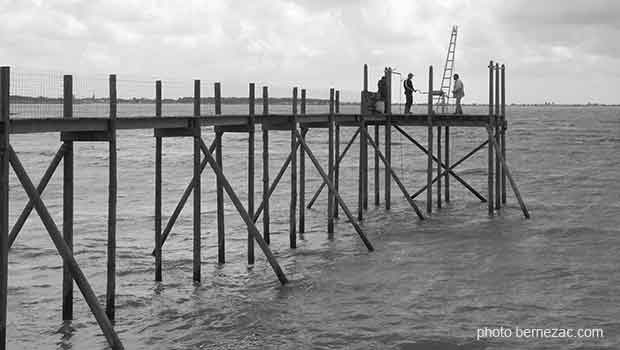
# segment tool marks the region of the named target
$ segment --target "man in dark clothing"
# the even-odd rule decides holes
[[[387,87],[386,83],[385,76],[382,76],[380,80],[378,82],[378,90],[379,100],[384,102],[387,95],[386,91]]]
[[[409,73],[407,78],[404,82],[404,91],[406,98],[405,110],[405,114],[411,114],[410,110],[413,103],[413,93],[418,91],[413,87],[412,81],[413,75],[414,74],[410,73]]]

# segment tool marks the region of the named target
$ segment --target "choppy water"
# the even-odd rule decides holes
[[[118,132],[119,172],[116,328],[127,349],[313,349],[614,349],[620,347],[620,217],[620,108],[531,108],[509,107],[508,160],[533,219],[524,220],[511,193],[508,207],[489,219],[486,206],[452,180],[452,202],[424,222],[418,221],[394,184],[392,211],[373,206],[371,171],[370,207],[362,226],[377,250],[369,254],[345,219],[338,220],[334,241],[327,240],[325,194],[307,214],[307,230],[294,251],[288,248],[289,175],[285,176],[272,201],[272,248],[292,283],[281,287],[259,251],[255,267],[246,266],[246,231],[231,202],[226,202],[227,265],[217,265],[214,175],[208,172],[203,177],[202,216],[203,248],[202,285],[191,281],[192,231],[191,207],[183,212],[164,250],[164,283],[154,283],[153,239],[154,185],[154,141],[151,131]],[[33,214],[9,254],[9,349],[107,349],[106,342],[76,287],[75,321],[64,325],[61,319],[61,262],[39,219]],[[107,144],[82,143],[75,146],[75,255],[102,301],[105,294],[107,189]],[[192,141],[167,138],[164,142],[164,214],[170,214],[191,176]],[[475,341],[477,327],[603,328],[604,339],[498,339]],[[36,183],[59,145],[57,134],[13,136],[12,143]],[[394,131],[393,163],[411,192],[424,184],[426,158]],[[237,192],[245,199],[247,135],[241,134],[225,135],[225,170]],[[486,186],[485,150],[458,168],[458,173],[484,194]],[[356,146],[343,163],[341,190],[346,202],[356,211]],[[453,132],[452,160],[457,159],[483,140],[483,130],[463,129]],[[43,197],[58,225],[62,223],[62,172],[57,173]],[[288,153],[289,132],[271,133],[271,172],[273,177]],[[27,200],[14,176],[11,180],[11,216],[14,221]],[[308,136],[314,150],[324,162],[326,133],[314,129]],[[122,105],[120,114],[151,114],[150,106]],[[308,170],[307,199],[320,184],[317,172]],[[189,114],[191,106],[167,105],[166,114]],[[425,144],[424,130],[407,128]],[[245,112],[245,106],[224,106],[232,112]],[[87,115],[92,107],[78,105],[79,114]],[[213,139],[212,131],[204,131],[206,142]],[[354,130],[344,130],[343,142]],[[262,187],[257,176],[257,199]],[[257,153],[262,147],[257,133]]]

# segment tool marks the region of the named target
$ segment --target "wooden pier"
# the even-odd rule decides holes
[[[288,168],[290,172],[289,246],[297,248],[297,236],[305,232],[305,209],[313,205],[324,188],[328,190],[327,228],[328,237],[333,237],[335,220],[345,216],[369,251],[375,250],[360,224],[368,207],[369,147],[374,161],[374,205],[380,205],[380,165],[385,169],[383,199],[386,211],[391,208],[392,180],[417,218],[423,220],[425,215],[414,199],[426,192],[425,211],[427,216],[433,213],[433,186],[436,182],[436,207],[452,200],[450,189],[452,178],[461,184],[479,200],[488,203],[488,214],[492,215],[506,204],[506,178],[525,216],[529,215],[506,162],[505,66],[490,62],[489,67],[489,112],[483,115],[455,115],[434,113],[433,98],[442,92],[433,90],[433,71],[429,67],[428,110],[423,114],[392,114],[389,84],[384,113],[371,113],[369,108],[368,71],[364,66],[364,81],[360,113],[350,114],[340,113],[340,92],[331,88],[329,96],[329,113],[306,114],[306,90],[292,89],[293,106],[290,114],[274,114],[269,111],[269,87],[262,87],[262,113],[256,114],[255,84],[249,84],[248,115],[226,115],[221,112],[221,84],[214,83],[215,115],[201,115],[201,80],[194,81],[193,115],[169,117],[162,114],[162,81],[153,82],[156,96],[154,115],[134,117],[118,117],[116,75],[109,75],[109,115],[90,118],[73,117],[73,79],[71,75],[64,76],[63,118],[10,119],[10,68],[0,68],[0,349],[6,349],[8,252],[33,209],[37,212],[64,262],[63,269],[62,315],[64,321],[73,319],[73,280],[80,290],[111,347],[115,349],[124,349],[122,343],[113,327],[115,315],[116,275],[117,154],[116,149],[116,130],[152,129],[155,141],[155,166],[154,241],[155,281],[162,281],[163,247],[188,199],[193,195],[193,281],[201,281],[201,177],[208,164],[216,178],[218,263],[225,264],[224,192],[229,197],[248,229],[247,264],[255,264],[255,242],[282,285],[288,281],[270,247],[270,197]],[[74,142],[106,142],[109,148],[109,171],[106,305],[102,306],[73,255],[74,167]],[[165,226],[162,220],[162,140],[169,137],[193,138],[193,176]],[[13,134],[30,134],[59,132],[61,146],[37,186],[23,167],[17,150],[12,149],[9,137]],[[391,140],[393,128],[428,156],[425,186],[413,193],[408,190],[392,167]],[[245,201],[241,199],[224,174],[222,156],[225,135],[229,133],[248,133],[248,193]],[[357,218],[339,193],[340,163],[357,140],[359,145],[359,157]],[[486,197],[455,173],[455,168],[485,147],[488,151],[488,183]],[[450,131],[460,127],[486,129],[488,137],[463,157],[451,163],[449,151]],[[61,230],[50,214],[41,196],[61,161],[63,165],[63,221]],[[272,181],[269,171],[269,134],[274,131],[290,131],[290,153]],[[11,230],[9,224],[9,168],[13,170],[30,199]],[[328,162],[326,166],[319,161],[306,141],[313,129],[327,129]],[[262,133],[262,198],[255,198],[255,126],[259,126]],[[306,168],[308,160],[322,178],[322,183],[310,201],[306,203]],[[406,132],[404,126],[427,127],[427,138],[425,146]],[[205,142],[201,130],[206,127],[214,127],[215,138],[209,146]],[[342,150],[341,132],[342,128],[355,128],[355,132]],[[380,126],[384,126],[384,142],[380,144]],[[389,83],[392,70],[386,67],[385,74]],[[262,230],[255,224],[262,214]]]

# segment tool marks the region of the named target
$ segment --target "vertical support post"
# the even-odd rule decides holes
[[[390,172],[391,162],[391,81],[392,71],[389,67],[385,69],[386,88],[385,107],[386,118],[385,129],[385,157],[387,161],[384,178],[385,186],[385,206],[386,210],[390,210],[391,204],[391,176]]]
[[[115,317],[115,287],[116,263],[115,259],[116,253],[116,219],[117,197],[117,162],[116,139],[117,98],[116,81],[116,75],[109,75],[109,82],[110,117],[109,122],[109,179],[108,212],[108,228],[107,267],[106,313],[108,317],[112,322]]]
[[[249,132],[248,139],[248,214],[252,219],[254,216],[254,195],[255,191],[254,187],[255,183],[254,178],[255,168],[254,170],[255,162],[255,83],[249,83],[249,113],[248,128]],[[253,265],[255,261],[254,242],[254,238],[251,230],[248,229],[247,241],[248,247],[248,264]]]
[[[450,131],[449,126],[444,126],[445,132],[445,139],[444,143],[445,151],[445,163],[449,168],[450,166]],[[445,202],[448,203],[450,202],[450,178],[449,173],[446,172],[445,177]]]
[[[488,212],[489,216],[493,216],[494,212],[494,200],[493,196],[494,192],[493,183],[493,151],[492,140],[493,136],[491,127],[493,120],[493,67],[493,61],[490,61],[489,66],[489,119],[487,128],[489,141],[488,146]]]
[[[501,151],[502,159],[506,160],[506,140],[505,136],[506,132],[506,114],[505,91],[505,66],[506,65],[502,64],[501,69],[501,122]],[[506,204],[506,174],[503,168],[501,174],[501,200],[503,204]]]
[[[64,147],[65,151],[63,161],[63,238],[72,253],[73,249],[73,215],[74,205],[73,201],[74,179],[73,150],[73,141],[64,141]],[[67,262],[63,261],[63,294],[62,310],[63,320],[73,320],[73,280],[69,266]],[[63,82],[63,118],[73,118],[73,80],[71,75],[64,75]]]
[[[365,177],[364,173],[365,161],[365,150],[364,145],[367,144],[366,139],[366,135],[362,132],[360,132],[358,171],[358,221],[363,221],[363,213],[365,200],[364,195],[365,184],[364,183]],[[360,131],[365,127],[365,116],[369,109],[368,102],[368,68],[366,64],[364,64],[363,77],[363,90],[361,94],[361,107],[359,123]],[[339,151],[335,155],[340,158]]]
[[[368,91],[368,65],[366,64],[364,64],[363,71],[363,91],[366,92]]]
[[[368,174],[368,147],[367,136],[368,127],[364,119],[362,124],[364,132],[360,134],[360,141],[363,145],[363,153],[362,157],[363,165],[363,208],[368,210],[368,189],[369,185]],[[379,205],[379,195],[378,172],[378,159],[377,150],[375,150],[375,186],[374,190],[375,194],[375,204]],[[367,96],[368,88],[368,69],[366,63],[364,66],[364,91]],[[378,124],[375,127],[375,141],[377,145],[379,145],[378,134]],[[368,106],[366,105],[364,113],[368,112]]]
[[[427,140],[428,144],[427,171],[427,213],[432,213],[432,188],[433,152],[433,103],[432,95],[433,87],[433,68],[431,65],[429,68],[428,97],[427,104]]]
[[[161,247],[162,243],[162,138],[156,135],[155,173],[155,281],[162,281],[162,251]],[[155,86],[156,91],[155,106],[155,117],[162,117],[162,85],[160,80],[157,80]]]
[[[10,68],[5,66],[0,68],[0,115],[2,123],[2,127],[0,135],[0,349],[5,350],[6,346],[7,306],[8,282],[8,252],[9,222],[8,220],[9,212],[9,129],[10,109],[9,105],[10,85]]]
[[[303,147],[299,147],[299,175],[300,179],[299,198],[299,233],[305,233],[305,151]],[[306,90],[302,88],[301,92],[301,96],[300,113],[303,117],[306,113]],[[308,128],[302,128],[301,133],[302,137],[305,138]]]
[[[495,126],[495,133],[496,143],[498,146],[501,145],[500,140],[500,120],[501,122],[500,113],[500,70],[499,63],[496,63],[495,68],[495,114],[494,118]],[[495,209],[501,209],[501,195],[500,197],[501,189],[501,165],[499,160],[501,149],[494,150],[496,154],[495,163]]]
[[[437,208],[442,208],[442,182],[441,175],[442,169],[441,165],[442,159],[441,134],[441,126],[437,125],[437,160],[438,158],[437,167]]]
[[[377,148],[374,151],[374,195],[375,205],[378,206],[380,205],[380,161]],[[374,140],[378,148],[380,145],[380,140],[379,142],[380,134],[379,125],[375,125],[374,130]]]
[[[224,192],[222,183],[219,177],[216,177],[216,196],[217,218],[218,246],[218,264],[225,264],[225,227],[224,204]],[[223,134],[216,126],[215,131],[215,156],[218,167],[223,170],[223,161],[222,138]],[[214,99],[215,115],[221,115],[221,86],[219,82],[214,82]]]
[[[364,201],[364,166],[365,168],[364,159],[364,144],[368,142],[366,142],[366,134],[360,131],[364,129],[365,123],[365,115],[368,110],[368,106],[366,101],[367,91],[363,91],[361,95],[362,101],[362,105],[359,122],[360,133],[359,137],[360,142],[358,168],[358,221],[363,221]],[[367,86],[367,68],[365,64],[364,76],[365,90]],[[339,153],[336,153],[338,157],[339,157]]]
[[[364,162],[364,167],[362,168],[364,177],[364,184],[363,191],[364,189],[363,198],[364,200],[362,204],[364,206],[364,210],[368,210],[368,140],[366,135],[368,135],[368,126],[364,119],[364,131],[366,131],[364,134],[364,157],[361,158]],[[338,156],[338,153],[335,154]]]
[[[334,183],[335,191],[339,193],[339,185],[340,161],[339,157],[340,153],[340,125],[336,122],[335,129],[335,151],[334,151],[336,159],[335,162],[335,167],[334,174],[335,178]],[[335,113],[338,114],[340,113],[340,91],[336,89],[335,94]],[[334,218],[338,218],[339,205],[334,205]]]
[[[268,192],[270,184],[269,181],[269,133],[264,122],[262,125],[261,123],[263,148],[262,160],[263,170],[263,201],[264,205],[263,210],[263,236],[266,243],[270,244],[270,221],[269,198]],[[262,91],[263,113],[263,118],[267,118],[269,113],[269,100],[268,87],[264,85]]]
[[[297,152],[296,154],[297,138],[296,134],[297,126],[297,107],[298,87],[293,87],[292,106],[292,125],[290,138],[291,156],[292,156],[290,165],[291,185],[290,211],[289,226],[289,234],[290,248],[295,249],[296,247],[296,220],[297,190]]]
[[[200,127],[199,121],[201,102],[200,80],[194,80],[193,116],[195,117],[193,126],[195,130],[194,141],[193,164],[193,175],[195,180],[195,184],[193,192],[193,274],[193,279],[196,283],[201,281],[201,171],[200,167],[201,159],[200,140],[201,142]]]
[[[328,129],[328,177],[330,182],[333,183],[334,179],[334,97],[334,90],[332,87],[330,90],[329,114]],[[335,201],[333,188],[330,186],[328,190],[328,236],[330,239],[333,238],[334,228],[334,211]]]

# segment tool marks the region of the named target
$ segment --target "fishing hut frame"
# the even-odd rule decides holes
[[[188,199],[193,193],[193,281],[201,281],[201,177],[208,164],[216,178],[218,262],[225,263],[224,192],[228,195],[248,229],[248,264],[255,264],[254,243],[257,243],[280,282],[284,285],[288,281],[270,248],[270,223],[269,200],[287,169],[290,173],[289,246],[296,249],[298,235],[305,232],[305,209],[313,205],[324,187],[328,187],[327,231],[329,239],[333,237],[335,220],[343,213],[369,251],[375,250],[360,225],[368,205],[369,145],[374,153],[374,205],[380,205],[380,166],[384,168],[384,201],[386,210],[391,208],[391,185],[392,179],[420,220],[426,218],[414,200],[421,193],[426,192],[426,213],[432,214],[433,186],[436,182],[437,207],[441,208],[442,198],[450,202],[450,178],[457,180],[480,200],[488,203],[488,214],[492,215],[506,203],[506,178],[510,184],[526,218],[529,214],[506,162],[505,65],[489,63],[489,115],[458,115],[438,114],[433,111],[433,96],[440,96],[445,92],[433,90],[433,70],[429,66],[428,109],[424,114],[393,114],[391,110],[391,78],[388,82],[384,113],[373,112],[371,106],[376,98],[368,89],[368,67],[364,64],[364,80],[360,114],[340,114],[340,92],[330,88],[328,113],[306,114],[306,90],[293,89],[291,114],[270,114],[268,86],[262,88],[263,113],[255,114],[255,84],[249,83],[248,115],[222,115],[221,84],[214,83],[215,116],[201,116],[201,80],[194,80],[193,115],[168,118],[162,114],[162,81],[155,81],[155,116],[117,118],[116,75],[109,75],[109,117],[73,118],[73,77],[67,74],[63,80],[63,118],[10,118],[10,67],[0,67],[0,350],[6,349],[8,275],[8,251],[33,209],[37,212],[63,260],[62,314],[65,321],[73,319],[73,280],[78,287],[112,349],[124,349],[113,325],[115,314],[117,175],[116,132],[120,129],[153,129],[155,142],[155,205],[154,234],[155,280],[162,281],[163,247]],[[105,309],[98,301],[97,297],[73,255],[74,175],[74,142],[108,142],[109,180],[108,189],[107,262]],[[169,137],[193,138],[193,176],[165,226],[162,225],[162,140]],[[10,143],[10,134],[26,134],[58,131],[62,143],[36,187]],[[426,185],[411,195],[394,170],[391,163],[392,129],[396,130],[427,155]],[[248,133],[248,198],[245,206],[223,172],[222,152],[225,133]],[[357,139],[359,144],[357,219],[340,195],[340,164]],[[484,147],[488,149],[488,185],[486,198],[455,173],[455,168]],[[456,162],[450,163],[449,144],[450,127],[480,127],[486,129],[488,139]],[[41,196],[61,161],[63,165],[63,223],[61,231],[51,216]],[[270,182],[269,163],[269,133],[279,131],[290,132],[290,152],[274,179]],[[14,171],[30,200],[9,232],[9,168]],[[328,130],[328,162],[325,169],[306,142],[311,130],[320,128]],[[255,209],[255,133],[257,124],[261,124],[262,140],[262,201]],[[306,157],[324,180],[310,201],[306,204]],[[404,130],[403,126],[427,127],[426,148]],[[357,129],[341,153],[341,128]],[[202,136],[202,127],[214,127],[215,141],[208,147]],[[383,153],[380,147],[380,126],[384,126]],[[261,214],[263,218],[262,235],[256,224]],[[392,76],[391,68],[385,68],[386,79]],[[438,142],[434,148],[434,128]],[[442,128],[445,136],[443,145],[441,141]],[[374,125],[374,137],[368,130]]]

